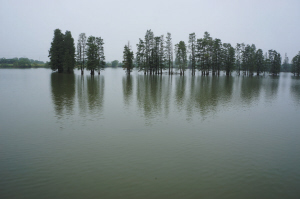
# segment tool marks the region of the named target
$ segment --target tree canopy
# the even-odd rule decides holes
[[[59,28],[54,30],[54,35],[49,52],[49,54],[50,62],[49,62],[51,69],[60,72],[72,72],[75,66],[75,50],[74,39],[73,39],[70,31],[66,31],[64,35]]]

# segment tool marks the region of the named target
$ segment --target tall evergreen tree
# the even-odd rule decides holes
[[[160,59],[159,53],[160,43],[160,39],[162,38],[158,37],[155,37],[154,40],[154,47],[152,51],[153,67],[153,73],[155,73],[155,74],[159,73]]]
[[[55,29],[54,31],[54,35],[49,52],[49,56],[50,60],[49,64],[52,70],[58,70],[58,72],[63,72],[64,60],[64,36],[60,29]]]
[[[165,59],[166,59],[165,63],[168,68],[169,72],[169,75],[173,73],[173,47],[172,42],[171,33],[168,32],[167,35],[165,45],[166,43],[165,50]]]
[[[235,49],[231,46],[232,45],[228,43],[224,43],[223,46],[224,47],[223,51],[223,55],[224,69],[226,73],[227,76],[229,76],[233,70],[234,69],[235,59]]]
[[[263,52],[261,49],[258,49],[256,52],[255,66],[257,75],[258,77],[262,71],[263,72],[264,63],[264,59]]]
[[[291,70],[294,75],[299,76],[300,76],[300,50],[299,52],[294,58],[293,56],[292,63],[292,70]]]
[[[127,71],[125,72],[129,75],[133,68],[133,65],[134,53],[131,51],[129,43],[127,43],[129,44],[124,46],[123,57],[123,69]]]
[[[237,75],[240,75],[241,70],[242,54],[242,49],[244,45],[243,43],[241,44],[237,43],[235,50],[236,56],[236,61],[235,66],[236,64],[236,69]]]
[[[161,35],[160,40],[159,55],[159,63],[160,73],[162,76],[162,72],[165,68],[165,51],[164,47],[165,49],[164,42],[164,37],[165,36]]]
[[[145,37],[144,44],[145,42],[145,71],[148,73],[149,70],[151,75],[152,74],[153,66],[153,60],[154,52],[153,54],[154,39],[154,35],[153,33],[150,28],[150,30],[147,30]]]
[[[105,64],[104,59],[105,61],[103,46],[103,39],[100,37],[89,36],[87,42],[87,48],[86,52],[87,58],[87,69],[91,71],[91,75],[94,75],[94,71],[96,71],[98,70],[99,75],[101,70],[104,68]]]
[[[186,68],[187,64],[187,54],[186,45],[184,41],[180,41],[179,43],[175,45],[175,52],[176,56],[175,61],[176,59],[176,64],[178,68],[180,71],[180,75],[184,75],[184,72]]]
[[[223,55],[222,54],[223,50],[222,43],[220,39],[214,39],[213,41],[212,58],[212,74],[214,75],[216,72],[218,76],[220,73],[221,68],[223,60],[222,59]],[[230,46],[231,48],[231,45]]]
[[[66,31],[64,38],[64,62],[63,67],[64,71],[68,72],[72,72],[75,66],[75,51],[74,40],[72,36],[70,31]]]
[[[146,73],[145,66],[145,44],[143,40],[141,39],[139,39],[139,44],[137,44],[136,60],[137,68],[138,66],[139,71],[144,71],[144,73]]]
[[[85,33],[81,33],[79,36],[78,40],[77,49],[77,61],[78,61],[80,65],[81,73],[82,74],[84,73],[85,63],[85,58],[86,42],[86,37]]]
[[[270,70],[269,72],[273,75],[278,75],[280,71],[281,61],[281,57],[279,53],[278,53],[274,50],[269,50],[269,54],[270,66]]]
[[[196,37],[195,33],[191,33],[190,35],[189,33],[189,45],[188,45],[190,56],[191,67],[192,71],[192,75],[195,75],[196,61]]]
[[[105,62],[104,49],[103,45],[104,45],[103,39],[100,37],[96,37],[96,42],[97,46],[99,63],[98,68],[98,73],[100,76],[100,70],[104,70],[105,64],[106,64]]]

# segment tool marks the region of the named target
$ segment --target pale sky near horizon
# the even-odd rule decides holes
[[[148,29],[152,30],[155,36],[166,35],[168,31],[172,34],[173,44],[183,41],[187,43],[189,34],[195,32],[197,38],[202,38],[205,31],[208,31],[213,38],[219,38],[224,43],[231,43],[234,47],[237,43],[254,44],[265,52],[269,49],[273,49],[280,53],[283,58],[286,52],[290,61],[300,50],[300,28],[299,24],[300,14],[300,0],[172,0],[154,0],[150,1],[138,0],[80,0],[0,0],[0,57],[10,58],[17,57],[24,57],[48,62],[48,53],[55,29],[60,28],[63,33],[67,30],[71,31],[76,46],[79,34],[84,32],[88,36],[92,35],[103,38],[106,61],[112,61],[116,59],[122,61],[123,46],[129,41],[135,54],[136,46],[140,38],[144,39],[145,34]]]

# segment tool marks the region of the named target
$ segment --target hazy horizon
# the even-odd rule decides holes
[[[104,50],[107,61],[122,60],[123,48],[129,41],[135,54],[137,44],[140,38],[144,39],[145,34],[148,29],[152,30],[156,36],[166,35],[169,31],[172,35],[173,45],[182,40],[187,43],[189,34],[195,32],[197,38],[202,38],[205,31],[208,31],[213,38],[219,38],[224,43],[231,43],[234,47],[237,43],[254,44],[265,52],[269,49],[273,49],[280,53],[283,58],[286,52],[290,61],[300,50],[300,40],[296,38],[300,33],[298,25],[300,1],[294,0],[282,1],[276,0],[272,1],[262,0],[240,1],[197,1],[191,0],[170,2],[162,0],[144,1],[130,0],[125,2],[117,0],[87,1],[34,1],[2,0],[0,10],[1,35],[0,40],[0,57],[10,58],[17,57],[24,57],[48,62],[48,51],[53,38],[54,29],[60,28],[64,33],[67,29],[71,32],[76,44],[80,33],[84,33],[88,36],[93,35],[104,39]]]

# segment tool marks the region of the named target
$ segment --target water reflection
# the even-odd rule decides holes
[[[104,94],[104,88],[105,86],[104,76],[87,76],[87,87],[88,99],[89,109],[91,113],[101,113],[103,108]]]
[[[133,80],[131,75],[127,75],[122,78],[123,92],[124,98],[124,102],[126,106],[130,105],[131,100],[132,102],[133,86]]]
[[[271,76],[268,78],[263,79],[264,81],[262,83],[263,87],[264,87],[266,99],[270,100],[274,100],[277,96],[279,83],[280,76]]]
[[[74,101],[75,91],[75,75],[73,74],[66,74],[52,73],[51,76],[51,84],[52,98],[56,114],[58,117],[62,117],[65,114],[70,116],[73,112]]]
[[[186,77],[184,76],[176,76],[175,79],[176,88],[175,93],[175,97],[177,106],[180,110],[182,108],[185,101],[186,82]]]
[[[143,110],[145,118],[148,119],[152,118],[157,115],[163,113],[167,116],[168,115],[170,103],[172,86],[172,81],[171,77],[167,76],[151,75],[138,75],[137,78],[137,90],[136,94],[137,98],[137,104],[139,109]]]
[[[87,111],[87,93],[86,82],[84,81],[85,77],[84,75],[80,75],[82,76],[77,76],[77,94],[79,107],[80,115],[85,115]]]
[[[264,77],[253,77],[249,76],[251,77],[242,77],[241,85],[240,89],[242,102],[248,104],[248,105],[255,101],[259,99],[260,95],[261,88],[262,84],[262,78]]]
[[[97,114],[102,112],[104,99],[104,89],[105,85],[104,76],[94,76],[96,77],[78,75],[76,79],[74,74],[67,74],[51,73],[51,84],[52,98],[55,110],[56,115],[60,118],[66,115],[73,115],[74,104],[75,98],[75,90],[77,94],[79,108],[79,112],[81,116],[86,116],[88,110],[92,114]],[[76,89],[74,88],[76,84]]]
[[[218,104],[224,106],[229,103],[232,95],[233,83],[233,77],[222,76],[222,77],[215,76],[211,77],[203,76],[197,77],[192,77],[191,82],[190,89],[191,87],[190,94],[189,104],[190,109],[188,109],[188,114],[191,118],[193,110],[200,113],[203,118],[209,113],[217,112]]]
[[[144,111],[144,115],[146,119],[151,119],[158,115],[165,113],[165,116],[168,117],[169,109],[173,107],[176,111],[187,113],[187,120],[192,119],[195,113],[199,115],[204,119],[210,114],[216,113],[227,108],[248,106],[261,99],[261,94],[265,92],[264,97],[265,95],[268,101],[272,100],[277,96],[279,81],[279,77],[250,77],[228,76],[152,76],[138,75],[136,84],[137,88],[136,96],[137,96],[138,107]],[[131,92],[132,84],[131,80],[124,76],[123,81],[124,102],[128,104],[131,100],[132,90]],[[173,89],[175,93],[171,93]]]

